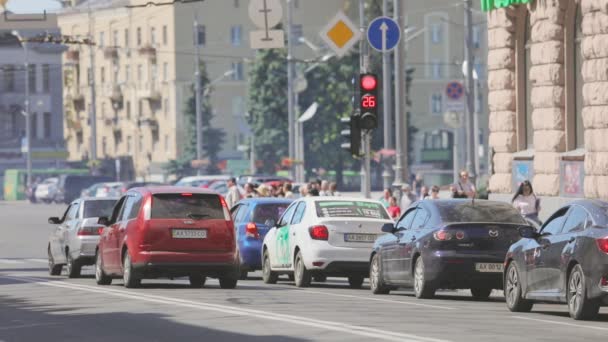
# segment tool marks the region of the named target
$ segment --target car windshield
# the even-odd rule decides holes
[[[83,216],[84,218],[101,217],[110,217],[112,214],[113,208],[117,200],[95,200],[93,201],[87,201],[84,203]]]
[[[526,224],[525,220],[513,207],[507,204],[497,203],[462,201],[447,201],[436,203],[441,218],[443,222],[488,222],[501,223]]]
[[[181,219],[185,218],[200,219],[224,219],[223,209],[218,195],[210,194],[191,194],[157,194],[153,196],[151,218],[162,219]]]
[[[386,210],[381,203],[362,201],[318,201],[315,203],[316,207],[317,216],[321,218],[338,217],[350,217],[365,218],[386,219],[390,219]]]
[[[272,204],[259,204],[255,207],[252,218],[252,221],[259,224],[266,224],[266,222],[270,220],[276,223],[278,220],[289,205],[289,203],[274,203]]]

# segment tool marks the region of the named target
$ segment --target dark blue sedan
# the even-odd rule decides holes
[[[489,297],[493,289],[502,289],[502,276],[504,259],[509,246],[520,239],[518,228],[528,225],[523,217],[508,203],[479,200],[455,199],[451,200],[425,200],[415,203],[407,209],[395,225],[387,224],[382,229],[387,234],[376,240],[370,258],[370,286],[373,294],[387,294],[392,288],[413,286],[416,297],[421,298],[433,297],[437,289],[470,289],[473,296],[481,299]]]
[[[292,199],[278,198],[252,198],[239,201],[231,210],[231,214],[235,224],[235,228],[237,232],[237,246],[239,251],[241,264],[241,279],[246,279],[249,271],[261,270],[261,249],[264,238],[269,229],[273,227],[286,209],[293,201]]]

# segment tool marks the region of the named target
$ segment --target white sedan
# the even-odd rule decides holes
[[[385,208],[380,202],[358,198],[332,197],[305,197],[293,202],[284,213],[275,226],[265,236],[262,249],[262,257],[263,279],[265,283],[276,283],[279,274],[294,275],[296,286],[301,287],[309,286],[313,277],[322,279],[327,276],[347,277],[352,288],[360,288],[369,271],[369,256],[374,242],[381,233],[381,227],[386,223],[393,223]]]

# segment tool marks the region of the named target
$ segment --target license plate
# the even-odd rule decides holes
[[[172,238],[181,239],[203,239],[207,238],[207,230],[201,229],[173,229],[172,232]]]
[[[486,273],[502,273],[504,269],[504,265],[501,263],[476,263],[475,266],[476,271]]]
[[[345,234],[343,239],[347,242],[371,242],[373,243],[376,239],[377,236],[374,234]]]

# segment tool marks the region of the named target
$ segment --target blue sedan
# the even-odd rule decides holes
[[[262,243],[266,234],[275,224],[289,205],[292,203],[293,199],[277,198],[252,198],[240,201],[231,209],[231,213],[235,226],[241,265],[241,279],[246,279],[249,271],[261,270],[261,251]]]

